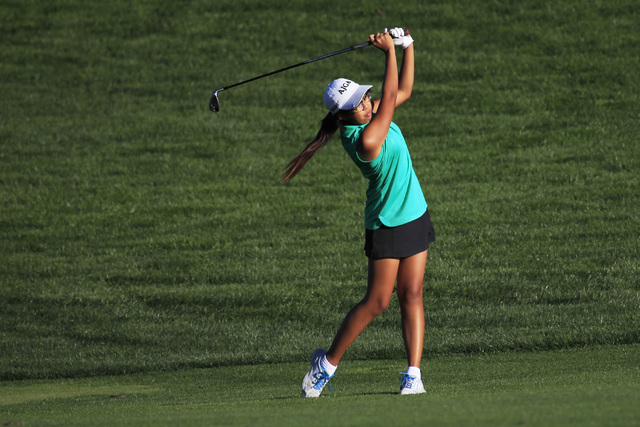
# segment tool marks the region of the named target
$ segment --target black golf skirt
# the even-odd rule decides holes
[[[379,229],[373,230],[366,229],[365,238],[365,252],[367,257],[375,259],[386,258],[406,258],[424,251],[428,249],[431,242],[435,241],[435,231],[430,218],[428,209],[423,216],[406,224],[395,227],[391,227],[381,226]]]

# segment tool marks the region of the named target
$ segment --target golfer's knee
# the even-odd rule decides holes
[[[398,291],[398,299],[400,304],[404,306],[408,306],[418,304],[422,305],[423,301],[423,291],[422,286],[406,286],[402,291]]]
[[[364,301],[364,303],[368,310],[371,315],[375,317],[379,315],[384,312],[387,308],[389,304],[389,300],[380,298],[371,298]]]

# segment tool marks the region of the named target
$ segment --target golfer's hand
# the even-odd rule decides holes
[[[374,46],[386,52],[394,49],[394,41],[389,33],[375,33],[377,34],[372,34],[368,37]]]
[[[402,46],[404,50],[414,42],[413,38],[409,35],[408,31],[403,29],[399,27],[397,27],[390,30],[389,31],[393,39],[396,46]],[[385,33],[387,30],[385,28]]]

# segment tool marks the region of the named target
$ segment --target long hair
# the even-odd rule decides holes
[[[283,183],[293,178],[304,166],[331,138],[339,128],[339,121],[337,117],[330,112],[321,122],[321,127],[313,141],[308,144],[303,151],[291,160],[285,169],[282,180]]]

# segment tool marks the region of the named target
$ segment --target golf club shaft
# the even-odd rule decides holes
[[[209,104],[211,111],[215,112],[219,111],[218,93],[224,90],[229,89],[244,84],[266,77],[304,65],[343,53],[373,45],[371,41],[367,41],[344,49],[327,54],[292,65],[258,76],[218,89],[212,93]]]
[[[304,65],[324,59],[333,56],[357,49],[366,47],[372,44],[370,41],[368,41],[334,52],[301,62],[297,64],[291,65],[268,73],[248,79],[244,81],[227,86],[223,87],[222,90],[224,90],[247,83],[282,72]]]

